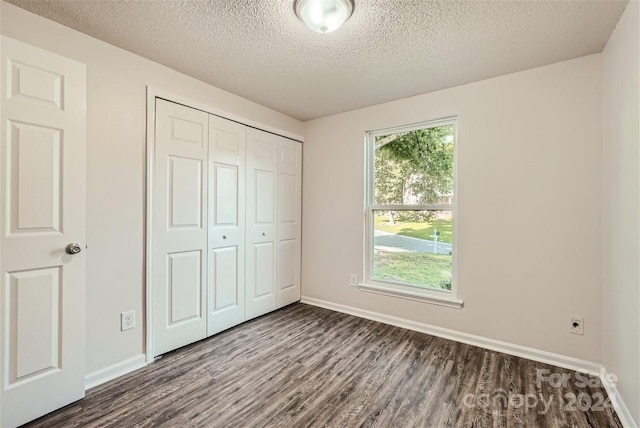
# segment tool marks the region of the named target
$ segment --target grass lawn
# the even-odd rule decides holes
[[[374,279],[391,282],[397,282],[419,286],[426,288],[437,288],[451,290],[452,255],[439,255],[428,253],[402,252],[394,252],[376,251],[374,257],[373,275]]]
[[[434,227],[440,232],[439,242],[452,243],[452,220],[436,219],[430,222],[408,222],[396,221],[394,225],[389,225],[387,216],[376,216],[375,221],[375,229],[387,232],[405,236],[423,239],[432,240]]]

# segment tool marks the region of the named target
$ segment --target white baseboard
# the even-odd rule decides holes
[[[626,428],[638,428],[638,424],[634,420],[629,410],[622,399],[616,386],[607,370],[603,367],[600,374],[601,381],[614,408],[622,424]]]
[[[300,302],[320,307],[403,328],[487,349],[531,360],[593,375],[599,377],[603,368],[601,364],[591,362],[549,352],[471,334],[387,315],[322,300],[303,296]]]
[[[114,363],[104,368],[88,374],[85,377],[85,390],[88,390],[97,386],[141,368],[147,366],[145,354],[140,354],[126,360]]]

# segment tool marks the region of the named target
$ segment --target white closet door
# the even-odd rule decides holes
[[[300,300],[300,282],[301,222],[301,198],[302,144],[282,137],[281,136],[278,149],[278,207],[277,274],[277,308],[281,307]]]
[[[208,296],[208,336],[244,322],[244,299],[245,215],[245,168],[246,146],[246,126],[210,114],[209,119],[209,269]]]
[[[153,306],[154,354],[158,355],[204,338],[207,332],[206,312],[207,232],[207,214],[208,114],[200,111],[162,100],[156,99],[156,132],[153,187],[154,208],[153,217]]]
[[[245,318],[250,319],[276,309],[276,257],[277,225],[276,221],[277,185],[277,169],[278,137],[272,134],[251,128],[247,128],[247,162],[246,235],[246,269]]]
[[[85,352],[85,279],[86,159],[86,67],[82,64],[6,37],[1,37],[1,132],[0,173],[2,184],[0,188],[0,309],[0,427],[11,427],[20,425],[84,397]],[[80,250],[77,254],[68,254],[64,249],[71,243],[80,244],[69,252]]]

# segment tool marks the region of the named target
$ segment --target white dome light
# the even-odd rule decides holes
[[[310,29],[318,33],[330,33],[338,28],[351,16],[354,7],[353,0],[296,0],[295,6],[295,13]]]

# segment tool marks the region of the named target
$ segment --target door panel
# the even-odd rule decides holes
[[[201,318],[203,316],[201,312],[201,298],[202,300],[201,287],[202,281],[201,274],[202,270],[201,255],[201,251],[192,251],[170,254],[168,254],[169,261],[168,266],[168,276],[167,280],[171,298],[169,300],[170,309],[169,326],[188,321]]]
[[[203,175],[202,161],[198,159],[187,159],[173,156],[169,156],[168,176],[169,202],[170,209],[169,216],[169,228],[192,228],[201,229],[202,225],[201,221],[203,209],[202,193]]]
[[[239,204],[238,194],[240,190],[238,187],[240,177],[239,172],[239,166],[235,165],[223,165],[218,163],[214,163],[214,181],[215,185],[214,192],[215,196],[214,217],[214,227],[223,227],[228,226],[235,227],[239,227],[238,217],[239,218],[238,206]]]
[[[299,239],[291,239],[289,240],[282,240],[279,242],[278,255],[278,288],[279,292],[285,292],[299,285],[298,284],[296,275],[298,270],[295,267],[298,257],[298,249]]]
[[[32,103],[38,103],[62,110],[63,91],[62,82],[65,80],[63,75],[48,69],[42,69],[29,64],[20,62],[15,59],[9,58],[9,63],[8,73],[10,77],[9,92],[11,98],[21,98]]]
[[[274,267],[273,261],[275,258],[275,254],[273,242],[264,242],[254,244],[254,258],[253,256],[254,266],[253,275],[255,287],[251,294],[257,299],[265,299],[269,298],[273,295],[274,285],[273,279]]]
[[[9,318],[16,327],[10,341],[9,352],[11,356],[8,382],[9,386],[27,380],[32,376],[60,369],[59,355],[61,350],[60,301],[60,276],[62,272],[59,267],[8,273],[9,279],[9,291],[8,295],[9,309]]]
[[[213,306],[214,311],[223,310],[240,306],[237,283],[238,283],[238,264],[239,260],[238,247],[233,247],[219,248],[213,249],[212,257],[213,275],[213,280],[216,285]]]
[[[277,307],[281,307],[300,300],[301,207],[301,158],[302,144],[284,138],[280,138],[278,149],[278,234],[277,293]]]
[[[215,116],[209,115],[209,176],[211,192],[209,211],[209,294],[208,325],[207,334],[211,335],[243,322],[245,313],[244,303],[245,287],[244,261],[245,255],[245,167],[246,145],[246,126]]]
[[[86,104],[86,67],[82,64],[2,36],[1,83],[2,100],[0,170],[3,184],[0,188],[0,305],[3,309],[0,318],[0,426],[9,427],[20,425],[83,397],[85,369],[85,284]],[[66,254],[65,247],[72,242],[78,243],[83,251],[74,255]]]
[[[156,99],[156,133],[153,184],[154,211],[153,216],[153,322],[154,354],[159,355],[206,337],[206,286],[207,264],[203,259],[207,246],[207,223],[206,219],[207,199],[207,161],[208,115],[200,111],[162,100]]]
[[[278,216],[279,222],[279,237],[297,237],[297,232],[298,221],[297,214],[297,204],[299,200],[297,184],[298,178],[296,175],[291,175],[280,172],[278,185],[279,191]]]
[[[253,206],[255,210],[253,217],[255,221],[255,225],[264,225],[271,228],[274,224],[275,204],[275,194],[276,190],[275,185],[275,171],[266,171],[255,169],[253,173],[255,193],[252,196],[256,202]]]
[[[279,145],[278,168],[279,173],[293,175],[299,175],[301,171],[301,144],[281,137]]]
[[[11,233],[23,233],[56,232],[60,231],[60,188],[62,176],[61,165],[62,158],[61,147],[61,130],[32,124],[10,121],[10,140],[8,150],[8,155],[11,161],[8,165],[10,201],[11,209],[9,214],[11,227]]]
[[[190,154],[193,156],[200,156],[200,150],[205,148],[205,135],[204,131],[206,127],[200,120],[200,118],[195,118],[195,120],[189,120],[181,117],[171,116],[170,120],[171,140],[173,143],[178,144],[184,143],[184,144],[193,146],[193,150]],[[188,150],[187,145],[181,149]],[[202,113],[195,116],[203,117]]]
[[[247,241],[246,262],[247,266],[246,287],[246,318],[250,319],[259,316],[276,309],[276,279],[275,275],[277,230],[276,217],[277,213],[276,206],[277,196],[278,136],[254,129],[247,129],[247,214],[246,225]]]

